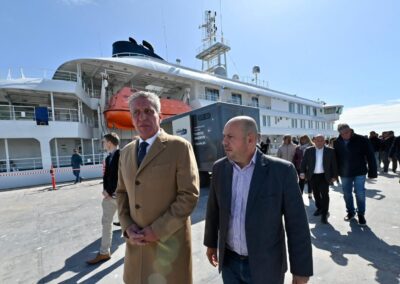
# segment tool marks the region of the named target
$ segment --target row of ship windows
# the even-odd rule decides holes
[[[297,104],[297,113],[299,114],[303,114],[317,116],[317,109],[316,107],[306,106],[308,105]],[[289,102],[289,112],[292,113],[296,113],[296,104],[292,102]],[[320,112],[322,112],[322,109],[320,109]]]
[[[263,115],[262,118],[262,125],[265,127],[271,127],[273,121],[275,125],[280,124],[278,123],[284,119],[288,120],[290,119],[291,121],[291,128],[314,129],[319,129],[323,130],[327,129],[329,130],[333,130],[333,123],[316,121],[310,120],[284,118],[276,116],[269,116]]]
[[[303,114],[308,115],[317,116],[317,109],[316,107],[306,106],[308,105],[297,104],[297,113],[299,114]],[[213,101],[219,101],[219,90],[217,89],[210,88],[206,87],[205,90],[205,99]],[[242,105],[243,104],[242,99],[242,95],[237,93],[232,93],[231,96],[231,103]],[[257,107],[259,107],[259,102],[258,97],[252,97],[251,99],[251,103],[250,105]],[[294,113],[296,112],[295,109],[296,104],[292,102],[289,102],[289,112]],[[318,110],[322,113],[322,109]]]

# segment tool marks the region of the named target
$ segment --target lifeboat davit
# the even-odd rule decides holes
[[[124,87],[110,98],[110,100],[104,112],[104,114],[108,128],[115,128],[125,130],[133,130],[134,128],[128,104],[128,99],[132,94],[135,91],[128,87]],[[172,116],[190,111],[191,107],[182,101],[173,99],[162,98],[160,99],[161,105],[161,120]]]

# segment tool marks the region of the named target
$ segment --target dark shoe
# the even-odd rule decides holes
[[[121,226],[120,222],[113,222],[113,225],[117,226]]]
[[[106,255],[98,253],[96,257],[93,259],[87,261],[86,260],[87,264],[92,265],[98,264],[98,263],[106,261],[110,259],[112,257],[108,254],[106,254]]]
[[[327,224],[328,222],[327,214],[326,216],[325,214],[321,216],[321,221],[323,224]]]
[[[313,214],[313,216],[320,216],[321,214],[320,210],[318,208]]]
[[[364,216],[365,215],[360,215],[359,213],[358,218],[358,222],[360,226],[366,226],[366,220]]]
[[[348,213],[347,216],[344,217],[344,221],[350,222],[349,221],[354,218],[355,214],[353,213]]]
[[[312,193],[308,193],[308,198],[311,199],[312,199]]]

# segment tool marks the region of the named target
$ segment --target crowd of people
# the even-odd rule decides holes
[[[379,141],[379,147],[372,146],[378,142],[356,134],[346,123],[338,126],[339,138],[327,141],[321,133],[310,139],[307,135],[301,136],[297,146],[290,135],[285,135],[276,157],[264,154],[269,151],[270,140],[260,143],[257,124],[250,116],[238,116],[229,120],[224,126],[222,144],[227,155],[214,163],[206,211],[204,241],[207,259],[222,275],[223,283],[283,283],[289,260],[293,284],[307,283],[313,272],[312,247],[307,217],[302,196],[306,184],[314,197],[316,207],[315,216],[321,216],[321,223],[328,223],[329,211],[329,186],[340,177],[347,211],[344,221],[349,221],[357,215],[359,224],[365,227],[365,179],[377,177],[377,163],[399,156],[399,137],[392,140],[389,150],[382,154],[383,144],[388,144],[387,138]],[[111,259],[111,242],[113,218],[116,212],[126,244],[123,279],[125,283],[166,283],[193,284],[192,273],[191,226],[190,216],[199,200],[199,178],[197,164],[191,144],[183,138],[165,133],[160,127],[160,100],[154,93],[138,91],[129,98],[129,105],[133,123],[139,136],[119,151],[119,137],[114,133],[103,136],[104,148],[110,153],[106,159],[103,181],[103,195],[102,238],[99,252],[96,257],[86,262],[91,265]],[[81,181],[78,172],[76,182]],[[75,168],[80,166],[77,158]],[[356,201],[354,207],[353,187]]]

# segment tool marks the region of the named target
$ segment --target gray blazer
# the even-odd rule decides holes
[[[323,163],[324,175],[327,182],[330,183],[333,177],[337,179],[338,175],[337,163],[336,162],[336,157],[334,149],[324,146],[323,155]],[[314,172],[316,160],[316,150],[315,145],[311,147],[307,148],[305,152],[302,160],[300,169],[300,173],[305,173],[307,180],[311,180],[312,176]]]
[[[245,223],[247,245],[252,282],[256,284],[277,283],[283,283],[284,274],[287,270],[286,256],[285,229],[288,240],[290,270],[292,274],[302,276],[309,276],[313,275],[312,251],[309,228],[306,214],[297,181],[297,173],[292,163],[266,156],[257,150],[256,163],[250,187],[247,204]],[[231,206],[233,167],[226,157],[219,160],[214,164],[212,179],[208,201],[206,217],[204,245],[211,248],[219,248],[219,272],[223,263]],[[285,221],[285,227],[283,223],[283,217]]]

